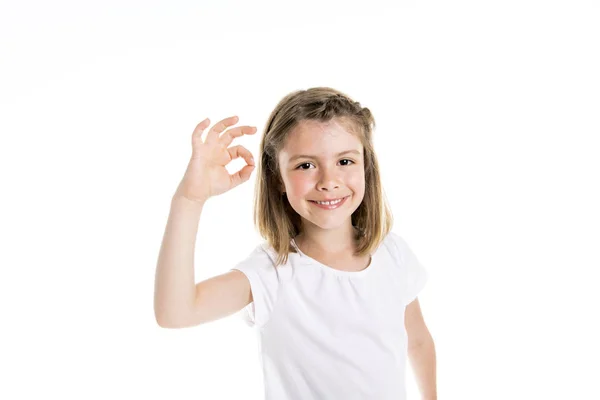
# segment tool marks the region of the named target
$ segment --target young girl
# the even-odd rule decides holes
[[[248,324],[258,329],[266,397],[270,400],[296,400],[405,399],[406,359],[410,359],[423,399],[436,399],[435,353],[433,341],[423,319],[417,297],[427,278],[426,272],[403,239],[390,231],[392,218],[382,190],[377,159],[373,148],[372,133],[375,123],[370,111],[337,90],[320,87],[294,92],[284,97],[269,116],[260,147],[254,214],[256,226],[265,240],[245,259],[228,272],[195,284],[193,255],[200,214],[207,199],[225,192],[248,180],[255,166],[251,153],[242,146],[230,146],[235,137],[256,133],[256,127],[240,126],[225,130],[238,122],[237,116],[227,118],[212,127],[203,141],[201,135],[209,125],[208,118],[198,125],[192,134],[192,156],[183,178],[174,195],[156,270],[155,313],[158,324],[166,328],[189,327],[223,318],[245,308]],[[224,166],[239,156],[248,164],[231,176]]]

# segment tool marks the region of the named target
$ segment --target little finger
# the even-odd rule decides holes
[[[202,142],[202,137],[201,139],[202,134],[206,128],[210,125],[210,120],[211,119],[207,118],[206,119],[199,123],[195,128],[193,132],[192,137],[193,142],[196,141]]]

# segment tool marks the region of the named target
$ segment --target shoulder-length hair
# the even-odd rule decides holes
[[[297,252],[290,241],[301,231],[301,218],[289,203],[286,195],[281,193],[280,189],[283,185],[278,164],[278,153],[284,147],[287,137],[302,120],[312,120],[327,122],[334,118],[352,133],[360,138],[364,149],[365,191],[363,201],[351,216],[352,224],[357,230],[357,249],[354,255],[361,256],[369,254],[376,249],[390,230],[393,222],[393,217],[381,185],[379,168],[372,140],[372,134],[375,127],[375,122],[370,110],[340,91],[326,87],[316,87],[305,90],[299,90],[286,95],[277,105],[268,119],[259,150],[259,159],[255,189],[254,208],[254,223],[260,234],[277,253],[276,265],[287,263],[288,253]]]

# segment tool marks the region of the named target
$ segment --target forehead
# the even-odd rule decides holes
[[[312,120],[303,120],[289,133],[281,153],[287,157],[291,157],[297,154],[315,155],[316,156],[348,150],[359,150],[362,154],[362,143],[359,137],[354,134],[339,121],[334,119],[327,122],[323,122]]]

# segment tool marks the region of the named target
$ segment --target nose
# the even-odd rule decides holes
[[[320,191],[331,191],[339,188],[339,182],[333,171],[327,168],[324,168],[319,180],[317,184],[317,189]]]

